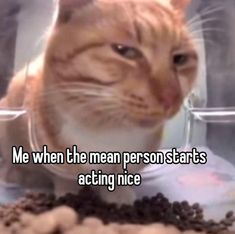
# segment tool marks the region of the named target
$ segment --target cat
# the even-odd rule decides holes
[[[165,122],[176,114],[179,110],[185,97],[190,93],[196,80],[198,65],[198,55],[194,41],[186,22],[185,15],[186,7],[191,3],[187,0],[58,0],[57,16],[47,41],[46,47],[40,56],[15,75],[10,83],[6,96],[1,99],[0,106],[11,108],[23,106],[28,113],[12,121],[0,123],[1,143],[3,162],[1,177],[6,181],[23,184],[23,186],[36,189],[41,187],[51,189],[59,196],[69,192],[78,192],[80,188],[75,181],[77,173],[88,173],[93,169],[100,169],[106,173],[115,173],[122,172],[121,165],[70,165],[66,164],[58,165],[37,165],[32,163],[25,165],[12,165],[11,146],[23,146],[25,151],[40,150],[43,145],[47,145],[49,150],[64,152],[65,148],[77,145],[80,151],[86,152],[129,151],[156,151],[160,146]],[[132,204],[136,197],[132,188],[119,186],[112,194],[104,187],[93,187],[105,201],[121,204]],[[128,171],[134,173],[144,168],[143,164],[129,165]]]

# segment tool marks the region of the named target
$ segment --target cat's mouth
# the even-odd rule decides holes
[[[179,110],[182,102],[178,102],[173,105],[167,108],[159,105],[155,107],[147,108],[143,108],[135,105],[129,106],[131,105],[125,106],[117,106],[116,110],[112,109],[110,110],[105,108],[99,109],[98,106],[90,106],[92,107],[85,110],[82,107],[79,112],[76,112],[76,119],[85,126],[87,126],[90,128],[124,128],[128,127],[129,128],[141,128],[154,129],[159,126],[163,124],[168,120],[174,116]]]
[[[152,115],[148,115],[143,113],[142,115],[136,115],[130,114],[129,117],[129,121],[130,121],[135,125],[138,127],[143,128],[155,128],[157,126],[162,125],[167,118],[166,117],[164,114],[159,112],[159,114]]]
[[[172,119],[179,111],[181,106],[181,103],[179,103],[173,107],[165,110],[163,109],[154,115],[148,115],[147,113],[140,115],[130,115],[131,121],[132,121],[137,125],[142,128],[153,128],[163,124],[168,120]]]
[[[139,126],[139,127],[146,128],[153,128],[158,126],[162,124],[163,124],[164,121],[162,120],[163,121],[158,120],[157,122],[157,120],[141,119],[136,121]]]
[[[175,117],[175,115],[179,112],[183,102],[181,99],[180,101],[177,101],[179,102],[175,104],[174,107],[173,107],[166,111],[166,117],[167,119],[171,119],[171,118]]]

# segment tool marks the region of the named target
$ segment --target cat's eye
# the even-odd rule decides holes
[[[133,47],[126,46],[121,44],[112,44],[111,46],[113,50],[113,51],[117,53],[123,57],[127,58],[128,59],[135,60],[141,58],[143,56],[141,52],[137,49]]]
[[[176,66],[182,66],[188,63],[190,56],[187,54],[183,54],[184,53],[180,54],[175,54],[173,57],[173,64]]]

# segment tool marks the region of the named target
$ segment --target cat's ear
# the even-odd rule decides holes
[[[170,0],[171,5],[176,9],[181,11],[185,11],[187,7],[188,7],[191,2],[191,0]]]
[[[91,4],[94,0],[56,0],[58,8],[58,14],[57,21],[61,23],[67,23],[71,18],[75,10],[80,9],[86,6],[87,5]]]

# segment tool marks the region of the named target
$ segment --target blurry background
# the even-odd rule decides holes
[[[233,13],[235,4],[233,0],[223,0],[223,12],[216,9],[221,0],[210,0],[204,1],[198,0],[194,0],[188,10],[188,17],[189,19],[197,15],[199,11],[202,12],[201,17],[203,20],[212,18],[203,24],[206,34],[200,34],[201,29],[198,23],[196,29],[200,38],[207,38],[205,45],[201,40],[199,44],[200,57],[201,61],[199,72],[197,94],[200,98],[200,105],[218,106],[229,105],[233,104],[235,97],[235,92],[231,81],[233,77],[235,65],[234,59],[235,55],[234,47],[230,46],[235,38],[235,30],[230,29],[235,27],[229,24],[235,21],[235,16]],[[38,55],[43,48],[43,38],[52,21],[54,8],[52,0],[0,0],[0,83],[0,93],[3,94],[7,84],[13,72],[18,70],[37,55]],[[220,153],[229,147],[231,149],[230,145],[233,141],[231,124],[229,127],[214,125],[210,125],[196,122],[193,133],[193,137],[195,145],[209,145],[219,151]],[[181,111],[169,124],[166,129],[163,144],[163,148],[176,147],[180,146],[184,143],[185,121],[186,123],[184,107]],[[219,144],[224,138],[224,148]],[[225,32],[221,34],[221,27]],[[207,41],[213,41],[212,45]],[[215,28],[215,30],[205,30]]]

